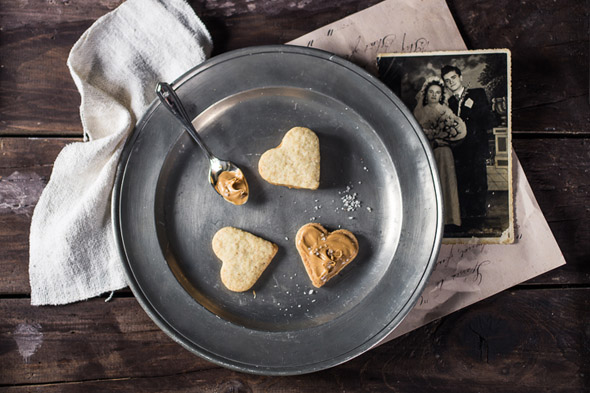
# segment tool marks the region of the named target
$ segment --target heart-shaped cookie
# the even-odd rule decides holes
[[[212,247],[215,254],[222,262],[220,273],[222,283],[230,290],[236,292],[242,292],[248,290],[253,286],[274,257],[278,250],[278,246],[266,240],[256,236],[248,232],[232,227],[225,227],[216,232],[212,240]]]
[[[261,177],[271,184],[285,186],[292,188],[317,189],[319,187],[320,171],[320,159],[319,140],[316,134],[310,129],[303,127],[294,127],[285,134],[279,146],[263,153],[259,161],[258,167]]]
[[[296,236],[296,247],[304,265],[307,273],[314,286],[318,288],[322,286],[333,277],[337,274],[357,256],[359,248],[358,242],[355,236],[349,230],[341,229],[331,232],[327,231],[322,225],[315,223],[309,223],[299,229]]]

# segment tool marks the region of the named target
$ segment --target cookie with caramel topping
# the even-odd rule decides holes
[[[261,177],[271,184],[289,187],[290,188],[311,189],[313,190],[319,188],[320,172],[320,158],[319,139],[315,133],[308,128],[302,127],[294,127],[285,134],[279,146],[263,153],[259,161],[258,167]]]
[[[248,232],[232,227],[224,227],[215,234],[212,240],[212,247],[215,254],[222,262],[220,273],[222,283],[230,290],[236,292],[241,292],[249,290],[256,282],[273,259],[278,250],[278,246],[269,241],[256,236]]]
[[[353,260],[357,256],[359,249],[359,244],[354,234],[347,230],[341,229],[331,232],[327,230],[321,225],[317,223],[310,223],[303,226],[298,230],[295,241],[297,249],[310,279],[315,287],[319,288],[336,275]]]

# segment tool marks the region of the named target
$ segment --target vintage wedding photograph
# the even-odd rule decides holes
[[[512,243],[514,239],[511,145],[511,94],[510,51],[501,50],[478,50],[454,52],[439,52],[402,54],[398,53],[381,53],[377,58],[379,77],[409,108],[422,128],[432,147],[442,187],[444,210],[444,243]]]

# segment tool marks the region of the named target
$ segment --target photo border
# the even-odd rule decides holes
[[[445,236],[443,239],[443,244],[509,244],[514,242],[515,236],[514,211],[513,169],[512,154],[512,86],[511,63],[511,52],[507,49],[485,49],[481,50],[439,51],[412,53],[378,53],[376,58],[377,66],[379,70],[379,78],[391,89],[391,77],[386,73],[391,72],[391,68],[396,58],[418,58],[449,57],[447,64],[452,64],[455,58],[479,55],[498,54],[502,54],[506,56],[506,102],[507,106],[505,127],[492,127],[493,132],[499,128],[507,128],[506,143],[506,149],[508,164],[507,170],[508,202],[508,225],[500,236],[495,237],[485,236],[478,236],[475,233],[471,236]],[[390,59],[387,72],[381,70],[384,59]],[[411,71],[405,70],[401,64],[399,67],[402,77],[411,73]],[[400,93],[394,91],[395,94],[399,95],[401,100],[407,105],[407,97],[401,97]],[[488,98],[491,103],[491,97]],[[413,109],[409,108],[412,113]]]

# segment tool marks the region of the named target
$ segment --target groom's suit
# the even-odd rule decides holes
[[[461,97],[451,96],[448,101],[450,109],[465,122],[467,131],[466,137],[452,146],[455,163],[462,218],[484,217],[486,212],[487,181],[486,160],[489,156],[488,137],[488,130],[492,129],[494,119],[484,88],[465,89]]]

